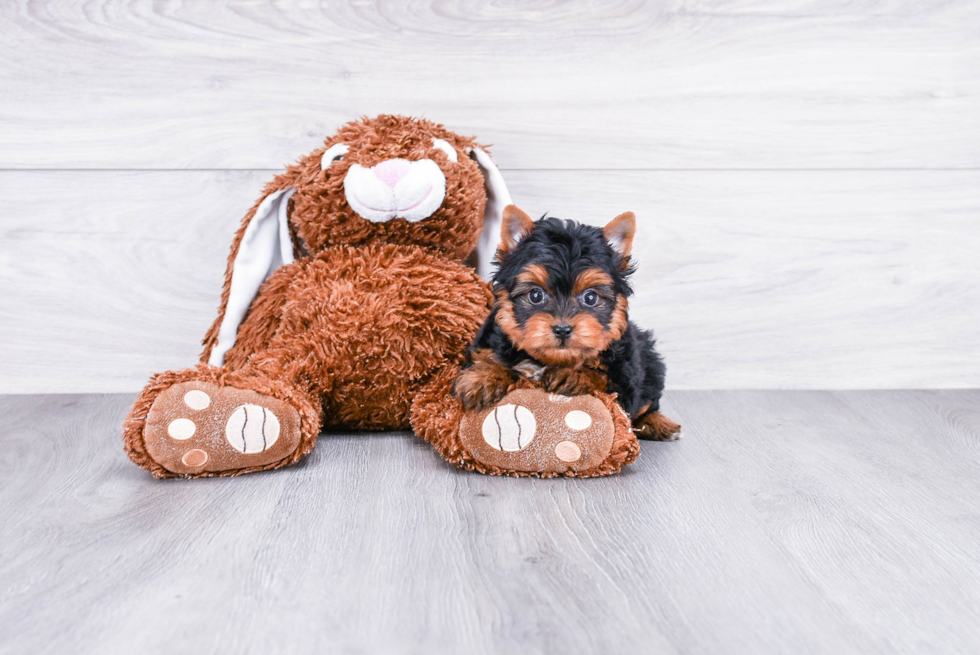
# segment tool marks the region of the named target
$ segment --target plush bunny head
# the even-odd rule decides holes
[[[221,365],[224,354],[234,343],[237,330],[260,286],[280,265],[291,263],[299,253],[314,256],[325,248],[341,245],[356,246],[374,242],[419,246],[436,251],[449,258],[472,263],[483,278],[490,278],[491,265],[499,240],[502,211],[512,200],[494,163],[472,138],[460,136],[429,120],[389,115],[347,123],[321,147],[289,167],[266,187],[265,196],[246,217],[233,245],[218,322],[206,339],[205,355],[213,365]]]
[[[342,244],[357,245],[376,240],[398,244],[412,244],[437,250],[454,259],[463,260],[473,252],[484,226],[487,198],[485,173],[476,157],[482,154],[472,138],[460,136],[431,121],[398,116],[384,115],[347,124],[326,141],[324,149],[315,151],[296,165],[302,171],[293,181],[296,191],[291,221],[308,250],[314,252],[324,247]]]

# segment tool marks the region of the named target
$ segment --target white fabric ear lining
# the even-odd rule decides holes
[[[288,201],[296,189],[290,188],[272,193],[263,200],[247,226],[234,261],[229,296],[216,342],[211,352],[208,363],[213,366],[223,366],[225,354],[234,346],[239,326],[263,282],[275,271],[282,266],[293,262],[293,247],[288,225]]]
[[[487,197],[483,228],[476,247],[476,268],[479,275],[488,281],[493,274],[492,264],[501,239],[501,226],[503,211],[505,207],[513,203],[503,178],[498,169],[487,153],[478,148],[472,148],[469,154],[478,163],[484,175]]]
[[[325,151],[321,159],[321,170],[326,170],[335,160],[344,156],[349,151],[349,147],[345,144],[339,143],[332,146]]]
[[[454,162],[458,162],[458,155],[456,149],[446,141],[442,139],[434,138],[432,146],[445,152],[450,161]]]

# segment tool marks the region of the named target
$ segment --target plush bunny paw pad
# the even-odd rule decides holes
[[[173,473],[191,475],[260,466],[282,460],[294,452],[300,443],[300,421],[298,412],[287,402],[249,390],[244,390],[204,381],[189,381],[176,384],[162,392],[151,407],[146,421],[145,442],[147,453],[159,464]]]
[[[468,412],[463,416],[459,432],[462,443],[476,460],[484,464],[513,471],[551,473],[581,472],[596,467],[609,455],[613,445],[614,425],[609,410],[594,396],[567,396],[552,394],[536,389],[518,389],[505,396],[496,406],[479,411]]]

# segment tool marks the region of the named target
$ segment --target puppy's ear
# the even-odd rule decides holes
[[[533,221],[527,214],[515,205],[511,204],[504,208],[502,220],[501,233],[501,242],[499,248],[499,253],[508,253],[513,250],[520,241],[527,237],[533,228]]]
[[[633,240],[635,233],[635,216],[633,212],[625,212],[615,218],[609,223],[603,229],[606,240],[621,257],[626,258],[630,255]]]

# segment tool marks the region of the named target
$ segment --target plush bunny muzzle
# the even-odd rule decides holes
[[[413,161],[397,158],[383,161],[370,168],[355,164],[350,167],[344,179],[345,196],[350,207],[361,217],[375,223],[384,222],[396,218],[403,218],[410,222],[417,222],[429,217],[442,205],[446,190],[446,178],[439,166],[431,158]]]

